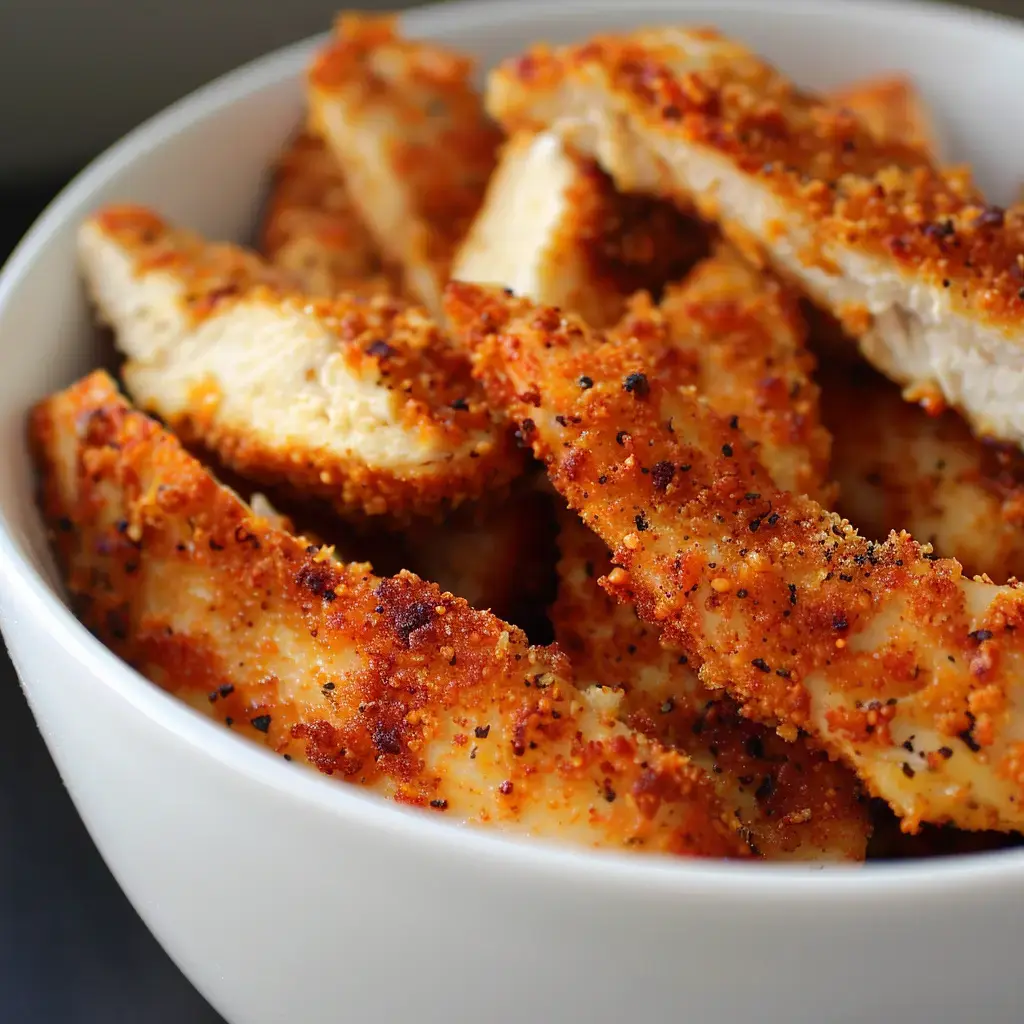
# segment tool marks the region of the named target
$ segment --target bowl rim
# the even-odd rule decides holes
[[[304,804],[347,819],[353,826],[401,835],[404,841],[532,877],[566,884],[573,880],[636,896],[649,892],[668,899],[700,895],[744,900],[751,895],[793,910],[793,901],[830,899],[843,904],[914,899],[926,894],[947,896],[1024,883],[1024,850],[1007,850],[848,866],[825,864],[771,864],[646,856],[567,846],[451,822],[398,806],[358,787],[288,764],[265,749],[244,740],[146,680],[89,633],[19,547],[0,512],[0,571],[13,605],[46,627],[52,640],[87,671],[143,715],[223,765]],[[322,33],[263,55],[210,82],[143,122],[82,169],[44,209],[0,270],[0,310],[4,307],[51,240],[112,175],[198,120],[300,73],[314,48],[327,37]],[[878,17],[947,21],[953,29],[973,25],[1018,36],[1024,54],[1024,25],[1001,15],[915,0],[776,0],[776,6],[798,15],[842,10],[845,16],[868,19]],[[402,12],[402,24],[410,32],[443,38],[448,27],[470,21],[493,33],[496,23],[515,23],[551,9],[550,0],[454,0]],[[701,0],[643,0],[649,22],[663,10],[667,20],[679,21]],[[619,0],[562,0],[558,14],[620,9]],[[763,0],[717,0],[723,9],[763,11]]]

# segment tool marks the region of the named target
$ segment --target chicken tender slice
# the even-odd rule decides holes
[[[630,723],[668,746],[678,748],[707,770],[726,806],[735,807],[756,851],[773,860],[863,860],[870,829],[868,810],[851,770],[810,749],[803,736],[788,744],[763,725],[742,719],[734,702],[703,686],[686,654],[660,646],[658,630],[638,619],[635,608],[606,595],[596,581],[612,570],[607,546],[567,510],[560,521],[559,591],[552,612],[556,640],[568,652],[581,676],[625,691],[623,709]],[[781,487],[832,496],[827,482],[829,440],[818,419],[818,390],[812,379],[813,360],[804,347],[804,327],[793,299],[770,276],[753,272],[726,246],[713,257],[703,262],[684,283],[670,288],[660,308],[641,298],[612,336],[650,344],[650,366],[657,367],[666,388],[697,384],[708,403],[728,416],[741,407],[743,433],[759,443],[761,458]]]
[[[385,271],[376,245],[356,209],[337,163],[321,139],[303,130],[288,144],[276,167],[260,236],[260,250],[270,263],[289,273],[307,294],[328,297],[344,292],[371,295],[395,292],[398,286]]]
[[[932,113],[910,78],[899,73],[860,80],[832,92],[828,98],[834,104],[853,112],[879,140],[916,146],[934,159],[941,160],[945,148],[940,139]]]
[[[613,569],[605,544],[570,511],[565,509],[560,522],[559,594],[552,610],[557,643],[569,655],[578,677],[624,691],[620,715],[634,728],[667,747],[681,751],[707,772],[725,807],[734,808],[756,854],[773,861],[863,861],[871,829],[867,803],[851,770],[810,747],[802,735],[787,743],[768,727],[741,717],[736,702],[704,687],[686,654],[660,645],[658,629],[639,620],[633,607],[605,594],[596,581]]]
[[[581,159],[567,150],[556,134],[520,132],[506,143],[486,194],[485,201],[455,259],[452,271],[453,279],[506,286],[519,295],[576,312],[595,327],[608,327],[621,317],[631,294],[641,289],[659,293],[666,282],[680,279],[707,250],[706,232],[695,220],[680,213],[670,204],[645,197],[621,195],[593,161]]]
[[[440,315],[442,291],[449,278],[452,259],[482,201],[501,139],[501,131],[488,120],[472,80],[472,60],[431,43],[404,40],[397,34],[395,18],[346,15],[339,18],[332,42],[315,58],[309,72],[308,98],[311,126],[323,137],[341,170],[356,209],[386,260],[402,270],[406,292],[420,300],[434,316]]]
[[[1024,270],[1023,219],[986,204],[964,171],[941,172],[917,146],[879,140],[853,115],[801,91],[751,52],[708,29],[667,28],[620,36],[599,36],[584,44],[557,49],[542,46],[506,63],[490,75],[488,109],[510,131],[555,129],[580,153],[595,157],[620,190],[673,198],[721,225],[753,262],[768,262],[839,319],[877,369],[923,398],[960,408],[977,431],[1017,443],[1024,440]]]
[[[595,846],[718,856],[741,855],[747,850],[697,768],[616,722],[614,697],[584,694],[575,688],[566,659],[555,650],[529,647],[519,631],[408,573],[382,580],[360,564],[335,565],[322,550],[275,528],[220,485],[164,429],[123,402],[108,377],[98,372],[36,407],[30,429],[42,483],[41,503],[79,613],[98,637],[149,679],[267,748],[403,803],[426,807],[453,819]]]
[[[100,211],[80,228],[79,247],[85,279],[101,320],[114,328],[116,344],[127,358],[122,375],[134,402],[163,418],[189,445],[202,445],[238,474],[263,484],[287,485],[305,497],[325,498],[343,514],[434,515],[507,482],[523,465],[504,426],[495,421],[469,371],[467,358],[422,310],[391,298],[362,299],[348,295],[317,301],[294,289],[281,273],[238,246],[210,244],[191,233],[175,229],[146,209],[117,205]]]
[[[460,284],[450,286],[449,313],[469,347],[492,401],[508,410],[568,503],[613,551],[615,567],[603,580],[610,593],[635,603],[641,617],[661,630],[662,640],[695,660],[704,684],[727,690],[748,717],[775,726],[789,740],[804,729],[823,749],[849,763],[872,793],[888,802],[909,832],[925,821],[973,830],[1024,828],[1024,721],[1022,717],[1024,596],[1020,588],[967,580],[956,561],[936,559],[905,533],[874,544],[812,499],[780,490],[760,463],[738,420],[716,414],[694,391],[666,384],[652,344],[603,337],[575,318],[488,289]]]
[[[957,557],[967,575],[985,574],[998,581],[1024,576],[1024,458],[1019,451],[977,441],[961,418],[950,410],[934,418],[902,399],[898,389],[864,367],[843,376],[824,375],[823,417],[833,436],[833,475],[839,486],[838,510],[866,536],[881,541],[893,530],[904,529],[943,556]]]

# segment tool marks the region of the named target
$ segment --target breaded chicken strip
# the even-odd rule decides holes
[[[41,476],[43,509],[80,615],[97,636],[151,680],[269,749],[376,791],[399,802],[432,808],[454,819],[598,846],[720,856],[742,855],[746,849],[697,768],[616,722],[613,698],[583,695],[573,684],[567,660],[554,650],[528,647],[521,632],[408,573],[381,580],[360,564],[335,565],[322,550],[275,528],[220,485],[158,424],[128,407],[106,375],[98,372],[36,407],[30,432]]]
[[[633,607],[604,594],[596,581],[612,569],[606,546],[568,510],[561,519],[558,597],[552,609],[556,640],[568,652],[581,677],[625,690],[624,710],[630,723],[669,746],[682,750],[708,771],[726,806],[735,807],[757,850],[768,859],[864,859],[869,829],[867,807],[853,773],[810,749],[803,736],[788,744],[763,725],[741,719],[733,701],[705,688],[685,654],[660,646],[658,630],[639,620]],[[813,360],[803,346],[803,324],[794,300],[769,277],[752,271],[731,251],[723,247],[680,285],[670,288],[661,306],[653,309],[645,298],[635,300],[631,314],[611,335],[625,343],[637,338],[666,388],[698,384],[701,394],[726,416],[741,407],[743,433],[757,440],[762,459],[781,488],[832,495],[825,482],[828,466],[828,437],[818,421],[818,391],[812,379]]]
[[[396,290],[396,284],[385,272],[376,245],[356,210],[336,161],[320,139],[303,130],[289,142],[276,167],[260,236],[260,250],[270,263],[287,271],[308,294],[320,296],[333,296],[341,292],[374,295]]]
[[[474,355],[492,401],[508,410],[570,505],[613,551],[616,566],[604,581],[611,593],[636,603],[640,616],[660,628],[663,641],[696,659],[704,683],[727,690],[751,718],[778,726],[784,739],[806,729],[823,748],[852,766],[873,793],[888,801],[910,832],[921,822],[952,822],[967,830],[1024,828],[1024,716],[1020,707],[1024,685],[1024,592],[966,579],[955,561],[938,561],[904,533],[880,544],[865,541],[845,522],[812,500],[780,490],[756,459],[756,449],[742,431],[742,408],[736,419],[718,415],[694,393],[665,381],[663,367],[650,359],[650,341],[604,339],[575,318],[479,286],[451,285],[448,312]]]
[[[932,158],[941,160],[944,150],[931,112],[912,81],[906,75],[895,74],[859,80],[832,92],[828,98],[831,103],[854,113],[879,140],[917,146]]]
[[[1024,441],[1024,333],[1024,230],[1019,219],[987,205],[964,172],[941,173],[918,147],[878,140],[854,116],[802,92],[749,51],[709,30],[671,28],[595,38],[586,44],[554,50],[540,46],[492,73],[487,106],[509,131],[555,129],[579,152],[595,157],[619,188],[694,203],[701,214],[719,223],[755,262],[766,260],[842,321],[870,362],[900,384],[912,385],[918,395],[961,408],[979,433]]]
[[[453,279],[510,287],[516,294],[576,312],[594,327],[608,327],[623,315],[629,296],[642,288],[658,294],[667,282],[677,280],[707,251],[706,229],[664,201],[617,193],[609,178],[592,162],[568,152],[556,134],[521,132],[506,142],[482,207],[456,257],[452,271]]]
[[[402,269],[407,293],[420,299],[435,317],[440,314],[442,289],[449,279],[452,258],[481,203],[501,138],[500,130],[488,120],[472,80],[472,60],[431,43],[407,41],[397,35],[394,17],[341,16],[331,43],[317,55],[310,69],[308,98],[311,126],[324,138],[342,171],[355,207],[387,261]]]
[[[666,746],[681,751],[707,772],[725,806],[735,809],[754,851],[766,859],[778,861],[864,860],[870,829],[867,803],[853,774],[847,767],[812,749],[802,735],[788,743],[768,727],[742,717],[734,701],[704,686],[684,653],[660,645],[658,629],[639,620],[633,607],[603,592],[597,581],[613,569],[605,544],[568,509],[561,518],[558,597],[552,609],[556,641],[570,657],[577,676],[624,691],[620,715],[633,727]]]
[[[390,298],[311,300],[253,254],[234,246],[209,244],[191,233],[174,229],[149,210],[118,205],[99,212],[82,226],[78,243],[86,282],[101,319],[113,327],[118,347],[128,357],[122,373],[128,390],[140,407],[157,414],[189,444],[203,445],[240,475],[265,484],[287,484],[304,496],[328,499],[342,512],[394,516],[437,513],[505,482],[520,471],[523,462],[504,429],[489,412],[463,354],[421,309]]]
[[[966,575],[986,574],[1000,583],[1011,577],[1024,577],[1024,458],[1018,450],[977,441],[957,413],[948,411],[935,418],[903,400],[898,389],[865,367],[823,376],[825,422],[833,434],[833,475],[839,486],[838,510],[866,537],[882,540],[893,530],[904,529],[922,542],[930,543],[940,555],[958,558]]]

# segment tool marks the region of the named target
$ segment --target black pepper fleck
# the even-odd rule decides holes
[[[650,393],[650,385],[645,374],[638,372],[634,372],[627,375],[623,382],[623,390],[632,394],[637,398],[646,398]]]

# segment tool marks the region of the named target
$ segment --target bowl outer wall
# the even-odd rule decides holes
[[[85,171],[40,219],[0,278],[0,334],[5,358],[0,383],[0,584],[0,621],[37,720],[76,804],[117,878],[170,954],[229,1021],[259,1022],[324,1016],[389,1021],[413,1014],[422,1020],[618,1019],[638,1011],[651,1020],[773,1019],[774,1007],[790,1021],[859,1020],[883,1013],[904,1021],[956,1021],[982,1006],[987,1020],[1013,1020],[1020,928],[1015,911],[1024,883],[1024,859],[1017,853],[843,872],[679,863],[591,854],[502,839],[393,808],[250,747],[143,681],[89,637],[55,595],[56,579],[34,511],[23,439],[24,413],[31,401],[90,367],[98,351],[73,266],[74,227],[99,202],[125,198],[145,202],[214,236],[246,239],[257,216],[267,166],[301,114],[300,72],[310,48],[299,45],[226,77],[143,126]],[[603,27],[674,21],[713,22],[751,42],[805,84],[826,87],[870,72],[910,69],[938,111],[954,156],[983,154],[978,173],[995,198],[1010,198],[1024,163],[1024,137],[1007,130],[1024,83],[1024,31],[1008,22],[903,4],[771,3],[756,2],[545,5],[522,1],[506,4],[470,4],[419,10],[405,18],[410,33],[442,37],[490,62],[539,38],[570,39]]]

